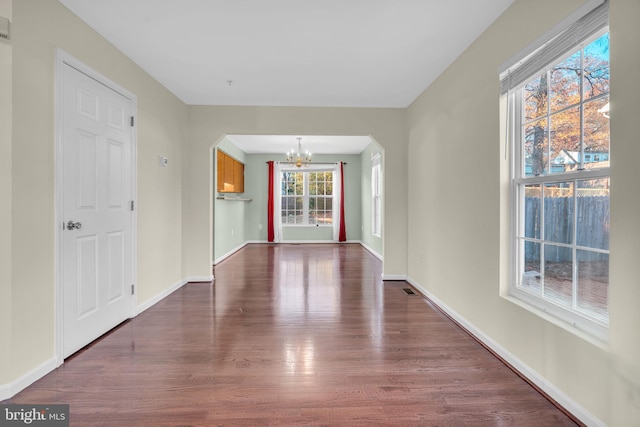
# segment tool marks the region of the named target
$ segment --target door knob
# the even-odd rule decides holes
[[[70,220],[67,224],[66,226],[68,230],[80,229],[82,228],[82,224],[79,222],[74,222]]]

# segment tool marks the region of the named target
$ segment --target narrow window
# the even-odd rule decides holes
[[[382,182],[381,159],[380,153],[372,154],[372,173],[371,177],[372,197],[372,233],[374,236],[381,237],[382,221]]]

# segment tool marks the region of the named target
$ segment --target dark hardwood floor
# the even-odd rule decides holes
[[[71,426],[349,426],[353,425],[446,426],[575,426],[573,421],[420,296],[403,293],[406,282],[381,282],[381,262],[357,244],[277,245],[249,245],[215,267],[216,284],[190,283],[129,322],[125,323],[66,361],[63,365],[7,402],[11,403],[70,403]]]

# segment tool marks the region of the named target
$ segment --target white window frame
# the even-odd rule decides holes
[[[372,155],[371,163],[372,162],[371,186],[372,190],[372,234],[377,237],[381,237],[382,233],[382,178],[381,157],[381,153],[379,152]]]
[[[321,173],[330,172],[332,177],[332,189],[335,189],[335,171],[331,169],[314,169],[310,170],[290,169],[283,169],[281,172],[282,176],[281,180],[284,184],[284,173],[301,173],[303,178],[303,195],[286,195],[281,193],[281,201],[287,198],[302,198],[302,222],[294,224],[283,222],[284,217],[281,214],[281,223],[283,227],[333,227],[333,223],[335,219],[332,214],[332,221],[329,223],[309,223],[310,211],[309,205],[311,197],[323,198],[332,200],[332,207],[335,205],[335,191],[332,191],[332,195],[309,195],[309,173]],[[334,212],[333,207],[330,211]]]
[[[582,180],[610,178],[609,166],[596,169],[584,169],[575,171],[526,177],[522,139],[522,126],[524,122],[524,108],[522,100],[522,86],[551,66],[561,61],[569,54],[579,50],[598,36],[608,31],[608,3],[590,2],[591,10],[579,11],[581,15],[573,18],[569,23],[563,21],[564,29],[554,29],[555,34],[529,53],[519,55],[520,59],[513,61],[510,66],[500,68],[502,92],[507,98],[507,137],[512,155],[511,168],[511,192],[512,228],[511,275],[509,287],[509,295],[524,304],[538,310],[603,342],[608,340],[609,321],[587,315],[575,309],[566,307],[529,292],[519,285],[524,271],[524,242],[536,240],[523,238],[525,187],[532,184],[540,184],[543,188],[545,183],[577,182]],[[561,245],[572,249],[574,255],[580,248],[575,242],[575,231],[571,245]],[[573,288],[574,308],[576,286],[574,273]],[[537,239],[537,243],[558,243]],[[585,101],[581,97],[580,106]],[[609,254],[608,250],[601,252]],[[531,46],[526,49],[532,50]]]

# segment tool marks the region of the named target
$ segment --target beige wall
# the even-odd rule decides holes
[[[640,294],[635,266],[640,252],[640,202],[637,196],[640,183],[640,170],[635,163],[640,156],[637,129],[637,102],[640,92],[638,49],[631,49],[640,39],[640,32],[634,21],[640,14],[640,3],[636,0],[611,0],[612,140],[611,262],[610,306],[611,328],[610,347],[595,345],[570,328],[561,328],[499,296],[500,286],[508,279],[508,208],[508,174],[500,132],[498,67],[583,3],[577,0],[559,2],[555,0],[517,1],[409,107],[409,211],[408,273],[411,278],[483,333],[599,419],[610,425],[627,426],[640,425],[640,312],[637,308]]]
[[[640,40],[640,27],[637,22],[640,12],[640,0],[612,0],[610,18],[612,47],[611,52],[611,97],[612,101],[611,136],[612,155],[611,166],[611,224],[610,307],[611,317],[610,334],[611,352],[610,356],[611,372],[606,389],[610,391],[612,425],[640,425],[640,310],[638,306],[640,291],[637,268],[640,252],[640,170],[636,160],[640,158],[640,134],[638,130],[638,100],[640,96],[640,51],[637,47]]]
[[[203,275],[210,271],[211,255],[210,208],[212,192],[210,186],[210,148],[224,134],[277,134],[304,135],[371,135],[385,150],[385,167],[392,172],[385,176],[385,201],[384,272],[388,275],[404,275],[406,271],[406,221],[407,187],[405,166],[407,153],[404,126],[404,109],[326,108],[248,107],[190,107],[190,139],[185,166],[184,193],[188,195],[184,219],[185,233],[185,268],[192,275]]]
[[[11,342],[11,281],[12,277],[11,270],[11,245],[12,227],[6,226],[11,223],[12,212],[11,193],[12,178],[11,143],[12,113],[11,109],[12,95],[12,76],[11,72],[12,52],[11,42],[0,38],[0,224],[6,224],[0,228],[0,342],[5,343]],[[10,349],[0,351],[0,387],[9,381],[9,372],[2,366],[9,366],[10,360]],[[11,19],[11,0],[0,0],[0,17]]]
[[[136,95],[138,103],[137,130],[138,251],[137,300],[139,305],[183,279],[181,258],[182,246],[182,208],[181,199],[182,150],[187,140],[188,109],[185,105],[87,26],[57,1],[47,0],[21,0],[13,3],[12,47],[13,129],[12,144],[9,150],[13,163],[12,182],[12,197],[7,199],[5,187],[0,187],[2,201],[9,200],[13,207],[13,234],[11,242],[12,274],[10,313],[12,329],[11,358],[9,365],[2,364],[0,379],[13,381],[54,357],[55,335],[55,296],[54,151],[54,68],[56,47],[62,49]],[[171,166],[162,169],[157,161],[160,154],[169,157]],[[0,354],[5,354],[7,347],[1,346]]]

